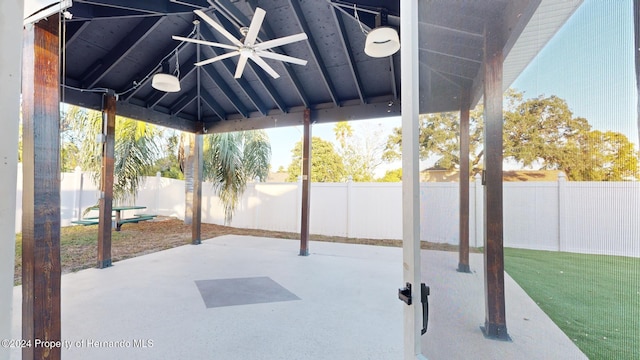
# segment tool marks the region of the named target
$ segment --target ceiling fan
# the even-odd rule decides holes
[[[268,64],[263,59],[263,57],[300,65],[306,65],[308,61],[301,59],[269,51],[268,50],[272,48],[307,39],[307,34],[303,32],[298,34],[283,37],[262,42],[256,42],[256,40],[266,13],[264,9],[258,7],[255,11],[254,15],[248,28],[244,27],[240,29],[244,37],[244,42],[236,38],[223,27],[201,10],[193,11],[233,44],[231,45],[208,41],[177,36],[171,37],[175,40],[217,47],[233,51],[202,61],[195,63],[197,67],[235,56],[239,56],[239,60],[237,66],[234,76],[236,79],[241,77],[249,58],[253,61],[275,79],[280,75]]]

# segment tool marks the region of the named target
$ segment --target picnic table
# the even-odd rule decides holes
[[[124,206],[113,206],[112,211],[114,214],[114,220],[115,230],[120,232],[122,224],[129,223],[136,223],[140,222],[154,219],[157,215],[144,214],[136,214],[132,217],[128,218],[122,218],[122,212],[129,210],[139,210],[146,209],[146,206],[134,205],[126,205]],[[95,225],[99,223],[99,217],[87,217],[81,220],[73,221],[72,223],[84,225]],[[88,209],[94,210],[98,210],[100,208],[97,206],[93,206]]]

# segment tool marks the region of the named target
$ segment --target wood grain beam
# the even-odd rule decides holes
[[[201,244],[202,202],[202,185],[203,163],[203,135],[199,134],[191,135],[193,142],[191,158],[193,169],[193,190],[192,213],[192,240],[191,244],[196,245]]]
[[[302,198],[301,221],[300,248],[299,256],[309,256],[308,240],[309,236],[310,214],[310,194],[311,172],[311,154],[312,150],[311,141],[312,137],[311,132],[311,109],[305,109],[303,117],[303,147],[302,170]]]
[[[61,275],[60,252],[60,147],[59,128],[60,124],[59,101],[59,17],[51,16],[46,20],[42,20],[24,30],[22,94],[23,108],[23,189],[22,240],[22,341],[61,341],[61,310],[60,301]],[[31,346],[22,348],[22,359],[61,359],[61,349]]]
[[[469,258],[469,182],[470,178],[469,159],[469,154],[470,136],[469,132],[470,104],[470,95],[468,89],[463,89],[461,96],[460,127],[460,161],[459,184],[459,201],[460,205],[459,212],[459,259],[458,272],[470,273]]]
[[[100,196],[98,203],[99,209],[98,242],[98,249],[97,268],[103,268],[110,267],[112,263],[111,254],[112,226],[112,213],[114,174],[115,133],[116,99],[114,94],[103,94],[102,124],[102,129],[101,134],[103,134],[101,171]]]
[[[484,89],[485,119],[485,137],[484,141],[485,157],[484,195],[485,199],[485,230],[484,239],[485,249],[484,253],[485,263],[485,295],[486,315],[483,330],[485,337],[502,340],[510,340],[507,330],[506,322],[504,282],[503,227],[503,181],[502,177],[503,145],[502,67],[503,63],[501,22],[499,17],[487,21],[485,33]]]

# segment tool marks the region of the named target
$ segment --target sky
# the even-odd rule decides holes
[[[638,144],[638,134],[636,116],[636,92],[633,51],[633,21],[632,0],[603,1],[599,0],[585,0],[560,30],[514,82],[511,87],[524,92],[525,98],[555,95],[566,100],[574,115],[586,118],[594,129],[622,132],[633,142]],[[291,161],[291,152],[295,143],[302,138],[302,126],[267,129],[272,148],[272,170],[276,171],[281,165],[286,170]],[[377,127],[379,123],[384,130],[384,140],[392,129],[401,125],[400,117],[394,118],[366,120],[350,122],[356,134],[361,129]],[[312,135],[334,142],[333,124],[319,124],[312,127]],[[376,174],[381,177],[385,170],[401,167],[399,163],[384,165]]]

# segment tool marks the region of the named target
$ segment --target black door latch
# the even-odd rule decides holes
[[[430,294],[430,288],[423,283],[421,283],[421,301],[423,313],[423,326],[420,334],[425,334],[427,330],[428,320],[429,314],[428,297]],[[411,283],[406,283],[405,287],[401,289],[398,289],[398,298],[404,302],[408,305],[412,305],[412,298]]]
[[[423,326],[421,332],[422,336],[423,335],[427,332],[427,328],[429,315],[429,310],[428,297],[430,294],[430,288],[423,283],[421,283],[421,299],[423,319]]]
[[[406,287],[401,289],[398,289],[398,296],[400,300],[404,302],[408,305],[412,304],[411,283],[406,283]]]

